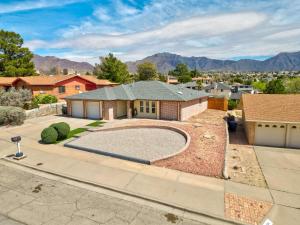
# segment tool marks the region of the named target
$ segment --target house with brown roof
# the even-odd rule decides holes
[[[87,75],[57,75],[53,76],[40,76],[18,77],[0,77],[0,87],[7,89],[11,87],[19,88],[23,88],[30,89],[33,95],[44,94],[51,94],[61,99],[68,96],[81,93],[99,88],[105,87],[109,87],[117,85],[117,83],[114,83],[107,80],[99,79],[93,76]]]
[[[241,101],[241,105],[243,112],[243,118],[246,134],[249,144],[279,147],[296,148],[300,148],[300,94],[243,94]]]

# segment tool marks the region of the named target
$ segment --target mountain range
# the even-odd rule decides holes
[[[35,65],[35,68],[41,72],[42,73],[49,74],[50,72],[54,67],[62,69],[67,69],[71,71],[76,71],[81,73],[84,74],[87,72],[92,72],[94,67],[90,64],[86,62],[77,62],[65,59],[58,58],[53,56],[46,56],[34,55],[33,61]]]
[[[197,69],[203,71],[238,71],[242,72],[255,71],[259,72],[280,71],[300,71],[300,50],[299,52],[285,53],[280,53],[277,55],[262,61],[249,59],[233,60],[224,60],[212,59],[205,57],[187,57],[170,53],[158,53],[140,60],[130,62],[126,62],[129,71],[133,73],[137,71],[137,65],[147,61],[155,64],[159,72],[166,73],[170,70],[174,69],[178,63],[184,63],[191,69]],[[86,62],[76,62],[66,59],[62,59],[52,56],[44,56],[34,55],[33,61],[35,64],[36,68],[42,72],[49,72],[54,67],[58,67],[62,69],[68,69],[82,73],[91,72],[93,71],[93,66]]]

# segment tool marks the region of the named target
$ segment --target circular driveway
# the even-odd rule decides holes
[[[102,154],[135,161],[149,164],[150,162],[173,155],[181,151],[185,146],[187,141],[185,136],[179,132],[170,129],[150,127],[132,128],[123,128],[112,130],[104,130],[88,134],[66,144],[64,145],[66,146]]]

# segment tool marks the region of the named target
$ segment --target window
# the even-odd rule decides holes
[[[283,125],[281,125],[280,128],[285,128],[285,126]]]
[[[144,102],[142,101],[140,101],[140,112],[144,112]]]
[[[80,85],[75,85],[75,90],[80,90]]]
[[[223,89],[221,89],[221,92],[223,92]]]
[[[294,129],[298,128],[296,126],[292,126],[293,130]]]
[[[149,110],[150,106],[149,101],[146,101],[146,113],[149,113],[150,112],[150,108]]]
[[[260,125],[259,123],[258,127],[262,127],[261,123]]]
[[[269,127],[269,125],[265,125],[265,127]]]
[[[156,105],[154,101],[152,101],[151,107],[152,113],[156,113]]]
[[[65,93],[65,86],[60,86],[58,87],[59,93]]]
[[[277,125],[273,125],[273,128],[277,128]]]

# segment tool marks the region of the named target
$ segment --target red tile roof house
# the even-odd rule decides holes
[[[181,121],[186,120],[192,116],[207,110],[207,93],[177,86],[158,81],[140,81],[134,83],[112,87],[107,87],[84,93],[71,96],[65,98],[68,108],[68,115],[75,117],[111,120],[122,117],[133,118],[131,117],[169,120],[176,120]]]
[[[67,96],[76,94],[104,87],[117,85],[117,83],[113,83],[107,80],[100,80],[93,76],[85,75],[57,75],[53,76],[41,76],[19,77],[0,77],[0,87],[7,89],[11,87],[31,89],[33,95],[42,94],[50,94],[54,95],[58,98],[61,99]]]
[[[300,94],[243,94],[240,103],[243,110],[243,117],[246,134],[249,144],[279,147],[296,148],[300,148]]]

